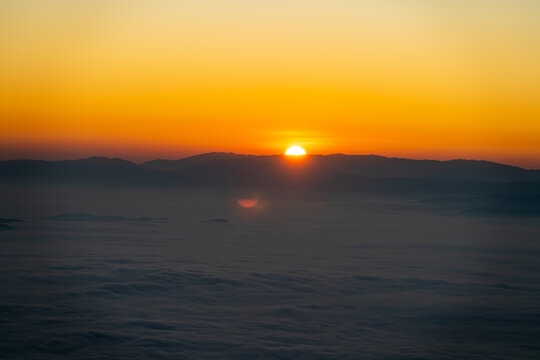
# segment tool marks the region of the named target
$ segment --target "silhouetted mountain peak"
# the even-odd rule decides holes
[[[185,158],[175,160],[159,159],[146,162],[140,165],[156,170],[167,171],[173,171],[182,169],[190,166],[212,161],[229,159],[233,159],[249,157],[253,157],[256,155],[249,155],[237,154],[230,152],[212,152],[195,155]]]
[[[231,153],[215,152],[197,155],[177,160],[160,159],[138,164],[118,158],[92,157],[87,159],[58,161],[22,160],[0,162],[0,181],[19,181],[39,183],[112,184],[125,186],[132,185],[157,186],[188,186],[193,185],[218,186],[248,186],[256,188],[270,187],[274,188],[333,189],[362,190],[367,191],[371,188],[384,188],[393,191],[406,191],[410,189],[436,188],[442,189],[450,183],[459,182],[501,184],[517,182],[540,183],[540,170],[525,170],[518,167],[500,164],[487,161],[457,159],[446,161],[391,158],[375,155],[350,155],[342,154],[320,155],[309,155],[299,158],[288,158],[282,155],[248,155]]]
[[[96,157],[91,157],[83,159],[75,160],[67,160],[61,161],[65,163],[80,164],[99,166],[112,166],[110,165],[119,166],[126,166],[137,167],[138,165],[130,161],[119,158],[112,158],[102,157],[94,156]]]

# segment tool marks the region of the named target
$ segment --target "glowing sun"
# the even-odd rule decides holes
[[[298,146],[295,145],[290,147],[286,150],[285,155],[290,156],[299,156],[306,155],[306,152],[302,147]]]

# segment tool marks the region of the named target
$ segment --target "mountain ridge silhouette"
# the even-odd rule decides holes
[[[389,157],[374,155],[349,155],[338,153],[325,155],[309,155],[305,157],[313,159],[330,169],[338,169],[342,172],[357,173],[362,170],[365,176],[374,177],[437,177],[452,178],[451,171],[466,170],[486,171],[483,180],[492,180],[489,176],[498,176],[500,180],[514,181],[519,180],[530,180],[534,177],[540,180],[540,170],[529,170],[514,166],[483,160],[454,159],[450,160],[424,160]],[[155,170],[170,171],[179,170],[189,166],[206,162],[219,160],[265,158],[283,158],[283,155],[252,155],[217,152],[196,155],[176,160],[158,159],[141,163],[141,165]],[[501,177],[503,170],[507,177],[513,176],[513,178],[505,179]],[[457,178],[468,178],[463,174],[458,174]],[[469,176],[478,180],[478,175],[475,176]],[[496,173],[489,174],[489,170]],[[431,167],[431,171],[426,172]]]
[[[480,191],[515,192],[525,192],[540,193],[540,170],[527,170],[514,166],[479,160],[419,160],[383,157],[376,155],[347,155],[343,154],[313,155],[297,158],[280,155],[250,155],[230,153],[206,153],[176,160],[157,159],[139,164],[118,158],[94,157],[77,160],[48,161],[42,160],[10,160],[0,162],[0,183],[70,184],[133,186],[210,186],[268,188],[380,191],[418,191],[436,189],[440,192],[463,188],[475,189]]]

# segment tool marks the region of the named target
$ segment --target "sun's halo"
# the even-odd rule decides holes
[[[285,155],[290,156],[299,156],[306,155],[306,151],[301,147],[296,145],[290,147],[286,150]]]

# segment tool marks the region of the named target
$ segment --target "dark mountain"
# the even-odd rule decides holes
[[[472,160],[451,160],[447,161],[427,160],[417,160],[397,158],[390,158],[374,155],[356,155],[333,154],[329,155],[309,155],[310,160],[325,169],[372,178],[386,178],[390,177],[405,178],[433,178],[462,180],[507,182],[512,181],[540,181],[540,170],[526,170],[518,167],[486,161]],[[159,159],[143,163],[142,166],[156,170],[167,171],[177,171],[190,167],[220,160],[239,160],[249,162],[255,159],[263,161],[267,158],[281,158],[281,156],[265,156],[245,155],[230,153],[219,153],[213,152],[176,160],[167,160]]]
[[[487,161],[467,160],[451,160],[447,161],[425,160],[416,160],[396,158],[389,158],[373,155],[355,155],[333,154],[324,156],[315,155],[316,161],[327,168],[345,171],[367,177],[384,178],[390,177],[407,178],[432,178],[462,180],[507,182],[512,181],[529,181],[540,180],[540,170],[527,170],[517,167]]]
[[[155,177],[155,174],[137,164],[121,159],[116,158],[112,159],[101,157],[93,157],[88,159],[55,161],[31,160],[12,160],[0,162],[0,181],[48,184],[52,183],[69,184],[77,184],[106,185],[115,183],[118,184],[131,184],[139,182],[143,183]]]
[[[241,187],[306,190],[316,189],[325,190],[346,190],[372,192],[403,193],[499,193],[519,192],[540,193],[540,171],[499,164],[485,161],[459,160],[444,161],[389,158],[371,155],[362,156],[337,154],[329,155],[314,155],[301,158],[287,158],[281,155],[269,156],[242,155],[230,153],[209,153],[178,160],[154,160],[140,165],[120,159],[94,158],[65,161],[16,160],[0,162],[0,182],[51,184],[138,186],[186,186]]]
[[[244,155],[231,153],[217,152],[211,152],[188,157],[186,158],[176,160],[160,159],[153,160],[140,164],[143,166],[151,169],[165,171],[174,171],[183,169],[190,166],[195,165],[201,164],[206,162],[224,159],[230,159],[237,158],[252,157],[255,155]]]

